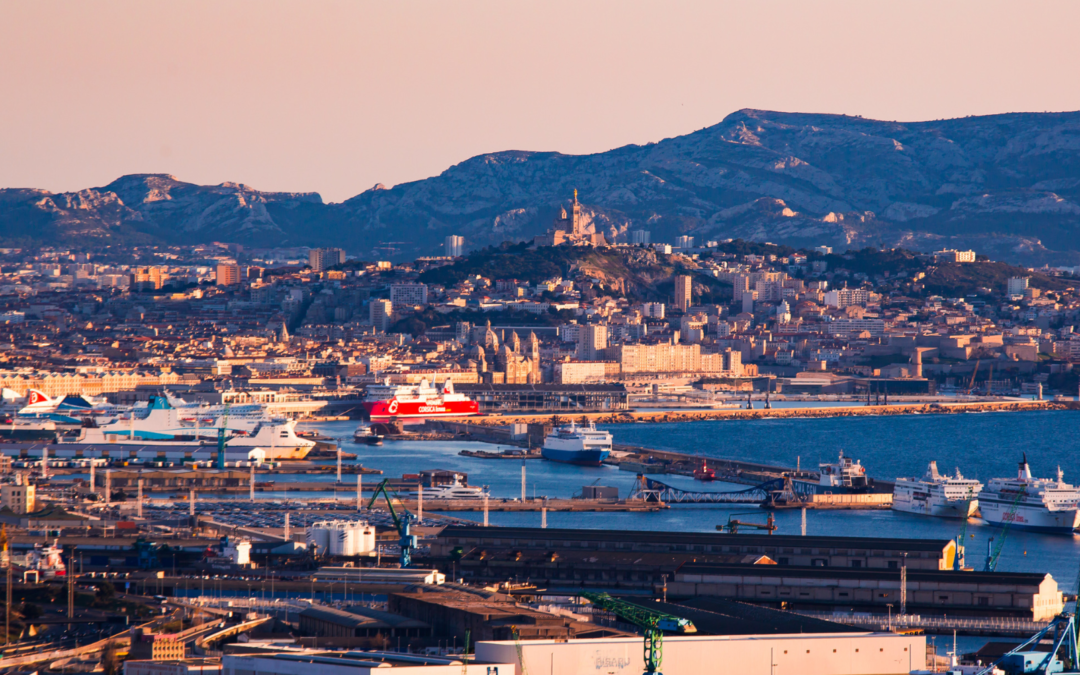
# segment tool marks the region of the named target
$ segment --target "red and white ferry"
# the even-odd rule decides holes
[[[437,388],[424,378],[419,385],[391,385],[388,379],[382,384],[369,385],[362,404],[372,419],[401,418],[417,418],[474,415],[478,414],[478,404],[463,394],[454,393],[452,381],[447,379],[441,387]]]

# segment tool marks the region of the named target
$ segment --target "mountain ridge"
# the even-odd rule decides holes
[[[339,203],[325,203],[317,193],[263,192],[238,182],[202,187],[165,174],[128,174],[103,187],[56,194],[30,189],[0,189],[0,241],[51,238],[68,245],[73,241],[192,243],[213,239],[259,246],[338,244],[357,254],[400,259],[437,253],[446,234],[464,234],[470,247],[525,240],[547,229],[558,210],[578,188],[588,227],[621,242],[632,229],[650,230],[653,241],[673,241],[680,233],[704,240],[735,238],[803,246],[823,244],[841,248],[897,244],[918,250],[973,248],[992,257],[1027,264],[1080,264],[1080,112],[1002,114],[917,122],[893,122],[843,115],[739,109],[720,122],[688,134],[586,155],[510,150],[469,157],[432,177],[388,187],[378,185]]]

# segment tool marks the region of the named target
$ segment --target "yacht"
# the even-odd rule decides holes
[[[422,494],[424,499],[439,499],[443,500],[466,499],[481,499],[490,496],[486,487],[482,488],[463,485],[460,481],[460,476],[455,474],[453,484],[430,487],[422,487],[414,494]]]
[[[1017,478],[992,478],[979,496],[979,507],[982,518],[992,525],[1004,526],[1007,522],[1013,528],[1052,533],[1071,534],[1080,526],[1080,488],[1064,482],[1062,470],[1058,468],[1056,480],[1033,478],[1025,454],[1019,464]]]
[[[825,494],[862,493],[870,490],[870,482],[866,475],[866,471],[859,460],[853,460],[840,451],[838,463],[819,463],[819,478],[817,482],[813,482],[795,477],[794,481],[802,484],[812,489],[814,493]]]
[[[940,475],[935,461],[931,461],[926,473],[922,479],[912,478],[898,478],[895,483],[892,508],[898,511],[938,517],[964,519],[974,515],[979,505],[978,495],[984,487],[979,481],[964,478],[957,468],[953,477]]]
[[[541,452],[542,457],[552,461],[579,465],[600,466],[610,453],[612,446],[612,435],[606,431],[597,430],[594,423],[590,421],[588,426],[579,426],[572,422],[567,426],[556,427],[545,439]]]

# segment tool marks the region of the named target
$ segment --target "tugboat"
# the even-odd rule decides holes
[[[714,469],[708,467],[706,460],[702,460],[701,465],[694,469],[693,475],[696,480],[707,482],[714,481],[716,478]]]
[[[354,432],[354,442],[359,443],[376,446],[383,445],[384,436],[375,432],[374,428],[370,425],[366,424],[360,424]]]

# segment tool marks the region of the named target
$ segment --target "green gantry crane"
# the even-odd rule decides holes
[[[1015,518],[1019,503],[1026,493],[1026,486],[1021,486],[1018,491],[1008,511],[1003,518],[1002,531],[996,545],[992,536],[988,541],[988,551],[984,571],[987,572],[992,572],[996,571],[999,557],[1003,549],[1009,531],[1009,527]],[[1026,465],[1026,455],[1024,462]]]
[[[371,510],[380,495],[384,496],[389,513],[400,536],[399,543],[401,549],[400,560],[401,569],[410,567],[412,559],[412,552],[417,546],[417,537],[410,533],[411,522],[416,517],[402,506],[402,515],[398,515],[393,506],[393,501],[389,487],[389,478],[384,480],[377,486],[367,508]]]
[[[662,663],[663,635],[665,631],[685,634],[697,632],[693,622],[687,619],[648,609],[640,605],[614,598],[606,593],[581,592],[579,595],[598,607],[615,615],[622,620],[641,628],[644,634],[644,660],[646,668],[645,675],[662,675],[660,668]]]
[[[217,442],[217,452],[216,467],[221,470],[225,469],[226,463],[226,440],[228,416],[231,402],[227,402],[224,408],[218,431]]]

